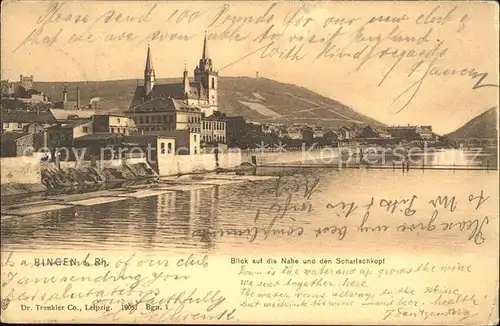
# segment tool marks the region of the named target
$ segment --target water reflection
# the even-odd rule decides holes
[[[467,234],[453,233],[442,235],[428,233],[417,236],[405,233],[391,233],[390,237],[364,235],[354,232],[359,222],[358,218],[341,218],[324,208],[327,204],[341,201],[354,201],[363,204],[373,196],[389,198],[409,197],[415,195],[420,199],[441,195],[455,195],[460,198],[467,198],[473,192],[478,193],[482,190],[492,198],[481,214],[498,218],[497,206],[498,198],[497,171],[412,171],[405,173],[389,170],[371,170],[318,168],[306,169],[258,168],[256,175],[285,175],[287,179],[299,183],[308,178],[319,178],[318,192],[309,200],[314,209],[311,213],[289,210],[283,218],[276,220],[276,227],[301,226],[305,229],[342,223],[348,226],[348,234],[342,242],[333,236],[316,238],[312,231],[300,237],[277,236],[266,239],[261,235],[252,244],[247,237],[224,233],[224,230],[265,227],[277,212],[269,210],[274,204],[285,205],[285,196],[278,198],[267,190],[276,187],[276,180],[271,180],[230,184],[179,192],[175,191],[155,196],[87,207],[83,206],[24,217],[2,219],[1,240],[3,249],[58,249],[62,248],[101,249],[109,250],[126,247],[132,250],[183,250],[187,248],[205,251],[229,252],[238,248],[267,252],[284,250],[291,251],[324,250],[329,252],[337,250],[353,250],[369,236],[373,245],[381,250],[398,245],[398,250],[434,250],[436,241],[442,241],[456,245],[467,245]],[[460,205],[454,215],[445,217],[460,220],[481,217],[464,205]],[[393,223],[397,217],[374,213],[371,223]],[[444,154],[459,159],[452,153],[435,153],[432,162],[440,162]],[[304,202],[300,195],[294,197],[294,204]],[[429,213],[422,209],[419,216],[425,219]],[[258,209],[262,212],[256,224],[255,219]],[[491,228],[484,231],[487,238],[490,234]],[[423,236],[433,241],[424,241]]]

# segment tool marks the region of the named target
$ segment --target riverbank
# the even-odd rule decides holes
[[[94,167],[72,167],[58,168],[52,164],[42,164],[40,170],[40,182],[21,183],[13,181],[1,184],[1,197],[28,194],[34,194],[42,192],[52,192],[53,190],[71,193],[74,189],[97,188],[102,188],[106,185],[120,184],[125,182],[158,179],[158,174],[146,163],[136,163],[134,164],[102,168]]]
[[[11,196],[10,200],[4,201],[2,197],[1,215],[3,219],[7,219],[51,212],[76,207],[87,207],[134,199],[156,196],[177,192],[184,192],[238,183],[275,179],[275,176],[238,175],[234,173],[220,173],[214,172],[199,176],[190,175],[163,177],[148,184],[121,185],[111,188],[94,191],[83,192],[54,194],[46,193],[33,195],[20,201],[18,196]]]

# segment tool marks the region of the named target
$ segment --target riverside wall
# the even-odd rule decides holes
[[[145,157],[137,158],[126,158],[93,162],[89,161],[61,161],[58,166],[53,163],[45,163],[41,162],[42,155],[35,154],[34,156],[24,157],[1,158],[1,192],[2,196],[42,191],[55,188],[84,186],[104,184],[128,180],[136,180],[157,177],[208,171],[213,171],[218,168],[233,168],[242,164],[242,156],[240,150],[219,154],[216,160],[215,154],[181,155],[171,155],[159,157],[153,169]]]
[[[251,163],[258,165],[267,165],[293,163],[322,163],[331,162],[339,157],[339,148],[324,148],[322,149],[316,149],[308,151],[307,149],[303,150],[272,152],[242,152],[242,162]]]
[[[1,184],[8,184],[12,183],[21,184],[41,184],[41,177],[40,162],[42,155],[36,153],[31,156],[6,157],[0,158]]]
[[[215,155],[211,153],[207,154],[188,155],[170,155],[160,156],[157,163],[158,169],[158,174],[161,176],[168,176],[180,174],[187,174],[195,172],[213,171],[217,169],[217,161]],[[218,168],[232,168],[241,165],[242,161],[242,156],[240,151],[233,151],[229,152],[218,154]]]
[[[157,177],[158,175],[147,162],[145,158],[133,158],[99,161],[95,162],[85,161],[59,162],[59,166],[52,162],[48,163],[40,162],[43,155],[36,153],[32,156],[14,157],[0,158],[1,176],[1,194],[2,196],[44,191],[48,189],[67,187],[75,187],[104,184],[121,181],[147,179]]]

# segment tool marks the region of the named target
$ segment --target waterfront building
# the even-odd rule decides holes
[[[364,127],[361,131],[359,135],[359,138],[372,139],[391,139],[392,137],[386,130],[380,129],[369,125]]]
[[[19,132],[11,132],[0,135],[1,146],[0,147],[0,156],[3,157],[28,156],[33,153],[34,135],[33,133]]]
[[[200,154],[201,142],[201,138],[199,133],[192,132],[188,130],[172,130],[168,131],[162,130],[157,131],[149,131],[148,133],[140,135],[138,134],[134,136],[142,136],[146,137],[153,136],[160,136],[175,140],[175,155],[193,155]]]
[[[344,126],[342,126],[338,131],[337,136],[338,134],[338,140],[345,141],[347,141],[351,139],[352,137],[352,132],[351,128]]]
[[[434,134],[433,134],[431,126],[413,126],[407,125],[409,126],[395,126],[387,127],[386,130],[392,137],[401,139],[402,140],[412,141],[417,140],[430,140],[434,138]]]
[[[124,135],[116,133],[109,133],[91,134],[80,135],[73,140],[72,146],[80,151],[78,156],[86,160],[90,160],[92,155],[99,155],[99,159],[111,159],[118,158],[122,147]],[[85,151],[84,153],[80,152]]]
[[[130,135],[138,130],[134,121],[134,120],[124,115],[118,114],[109,114],[105,115],[96,115],[92,116],[92,131],[94,134],[103,133],[116,133],[126,135]]]
[[[63,123],[59,123],[53,126],[46,129],[49,147],[51,148],[64,147],[68,148],[73,147],[73,143],[74,139],[81,137],[85,135],[92,134],[92,119],[79,119]]]
[[[223,118],[216,115],[212,115],[206,118],[202,118],[201,133],[201,140],[203,144],[207,144],[226,143],[226,119]]]
[[[190,105],[182,100],[178,100],[171,98],[155,98],[134,107],[126,113],[135,123],[139,132],[146,136],[149,132],[158,131],[186,130],[199,134],[201,127],[201,118],[202,114],[200,108]]]

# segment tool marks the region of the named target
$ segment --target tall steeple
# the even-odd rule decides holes
[[[208,53],[207,35],[207,34],[206,30],[205,32],[203,48],[202,58],[204,59],[208,59],[209,58]]]
[[[210,57],[209,59],[208,50],[207,31],[205,31],[205,33],[203,45],[202,56],[199,62],[199,70],[204,71],[211,71],[212,69],[212,63]]]
[[[218,106],[218,72],[213,69],[212,61],[209,56],[208,51],[208,39],[207,32],[205,31],[202,54],[199,64],[194,71],[194,78],[195,82],[199,82],[205,91],[205,95],[203,97],[207,104],[214,107]]]
[[[187,68],[186,63],[185,64],[183,76],[183,92],[186,99],[188,99],[188,97],[190,90],[190,85]]]
[[[151,92],[154,86],[155,79],[155,75],[152,61],[150,45],[148,44],[146,63],[144,73],[144,79],[145,95],[148,96]]]

